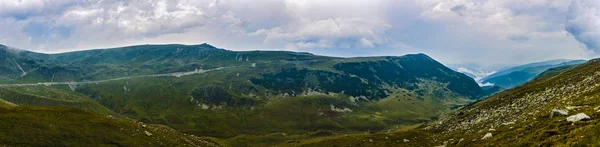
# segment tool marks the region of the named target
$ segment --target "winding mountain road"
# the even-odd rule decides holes
[[[207,70],[197,69],[193,71],[184,72],[180,72],[161,74],[141,75],[116,78],[103,80],[94,81],[70,82],[44,82],[36,83],[14,84],[0,84],[0,87],[13,87],[32,86],[38,86],[42,85],[46,86],[57,85],[68,85],[73,89],[78,85],[88,84],[93,83],[99,83],[129,79],[134,78],[155,77],[178,77],[197,74],[200,74],[208,72],[220,70],[237,67],[235,66],[231,66],[227,67],[221,67]]]

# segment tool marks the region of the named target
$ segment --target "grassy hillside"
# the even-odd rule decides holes
[[[16,106],[16,104],[6,101],[2,99],[0,99],[0,107],[4,108],[8,108]]]
[[[599,93],[600,73],[600,60],[593,60],[587,63],[570,68],[558,74],[550,74],[543,78],[539,78],[521,86],[497,94],[489,98],[442,116],[439,120],[420,127],[414,130],[373,135],[330,137],[317,142],[305,141],[300,143],[309,146],[321,146],[334,145],[345,146],[349,145],[376,146],[386,145],[403,146],[433,146],[437,145],[456,146],[596,146],[600,145],[598,135],[600,135],[600,124],[596,123],[600,115],[599,111],[600,101]],[[567,117],[580,113],[587,114],[592,119],[575,122],[567,122]],[[398,136],[409,139],[408,137],[417,138],[426,138],[427,141],[419,142],[397,142],[383,138],[398,138]],[[568,111],[567,115],[552,114],[553,109]],[[488,133],[492,135],[488,138],[483,138]],[[375,143],[369,143],[369,139],[373,139]]]
[[[377,57],[343,58],[319,56],[306,53],[271,51],[254,51],[238,52],[215,48],[207,44],[189,46],[185,45],[147,45],[56,54],[42,54],[22,51],[18,57],[39,65],[27,70],[27,74],[10,79],[0,86],[0,98],[18,105],[75,107],[94,112],[126,117],[142,122],[165,125],[185,133],[221,138],[221,143],[234,146],[243,146],[249,144],[275,145],[293,138],[315,138],[310,133],[328,132],[332,134],[385,131],[436,119],[439,114],[462,106],[479,99],[486,94],[472,78],[452,70],[424,54],[418,54],[395,57]],[[276,139],[269,139],[270,134],[290,134]]]
[[[65,86],[52,87],[42,86],[29,86],[27,87],[0,87],[0,98],[6,101],[17,105],[28,106],[46,106],[67,107],[71,107],[78,108],[92,112],[110,115],[116,115],[113,111],[101,105],[94,100],[89,98],[83,94],[75,93],[71,91]]]
[[[214,143],[198,137],[182,134],[168,128],[156,125],[147,125],[134,122],[117,119],[111,116],[101,115],[88,112],[72,108],[36,107],[15,107],[11,108],[0,108],[0,130],[0,145],[15,146],[87,146],[91,145],[98,146],[218,146]]]

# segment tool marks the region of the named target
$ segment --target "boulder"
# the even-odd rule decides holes
[[[147,131],[144,131],[144,133],[148,136],[152,136],[153,134]]]
[[[575,122],[589,120],[592,118],[584,113],[578,113],[580,114],[573,115],[566,118],[567,120],[567,121],[571,122]]]
[[[493,137],[492,133],[488,133],[484,135],[481,139],[482,140]]]
[[[568,110],[563,110],[556,108],[554,108],[551,113],[550,116],[550,118],[553,118],[555,116],[567,116],[568,114]]]

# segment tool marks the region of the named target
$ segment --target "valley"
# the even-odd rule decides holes
[[[290,0],[0,0],[0,103],[0,147],[92,146],[145,147],[424,147],[443,147],[600,146],[600,0]]]
[[[515,115],[524,111],[535,113],[527,114],[543,118],[546,110],[536,109],[546,105],[549,99],[532,101],[531,95],[536,93],[520,91],[535,83],[543,83],[559,77],[581,67],[571,64],[554,68],[550,68],[525,85],[498,93],[502,88],[482,88],[471,78],[448,68],[424,54],[414,54],[396,57],[375,57],[343,58],[319,56],[305,53],[266,51],[233,52],[204,44],[195,46],[173,45],[138,46],[57,54],[40,54],[26,51],[6,54],[11,60],[30,61],[26,64],[18,62],[5,68],[15,73],[12,77],[9,73],[0,88],[0,107],[4,107],[9,112],[15,110],[57,110],[62,111],[63,107],[82,109],[86,115],[112,116],[116,119],[171,128],[179,132],[199,136],[210,144],[225,146],[394,146],[474,145],[488,142],[476,139],[486,131],[470,132],[476,130],[491,129],[510,132],[501,124],[527,122],[524,117],[504,118],[503,112]],[[525,94],[529,98],[517,99],[507,108],[498,99],[513,98]],[[77,55],[76,61],[62,59]],[[487,108],[487,103],[499,104]],[[103,54],[109,54],[112,58],[105,58]],[[489,121],[489,119],[500,119],[504,121]],[[27,74],[15,74],[25,70]],[[536,110],[524,110],[534,106]],[[479,107],[486,104],[485,110]]]
[[[292,140],[303,140],[333,135],[391,131],[434,120],[441,114],[475,101],[487,95],[471,78],[451,70],[423,53],[396,57],[375,57],[343,58],[319,56],[306,53],[263,51],[236,52],[216,48],[207,44],[193,46],[179,45],[148,45],[57,54],[43,54],[25,51],[5,51],[4,57],[17,62],[3,66],[6,73],[0,85],[0,99],[19,106],[46,106],[73,107],[93,112],[146,123],[164,125],[184,133],[209,137],[224,146],[244,146],[248,145],[269,146]]]

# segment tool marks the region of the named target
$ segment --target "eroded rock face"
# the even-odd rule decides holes
[[[566,118],[567,120],[567,121],[571,122],[575,122],[589,120],[592,118],[584,113],[578,113],[580,114],[573,115]]]

